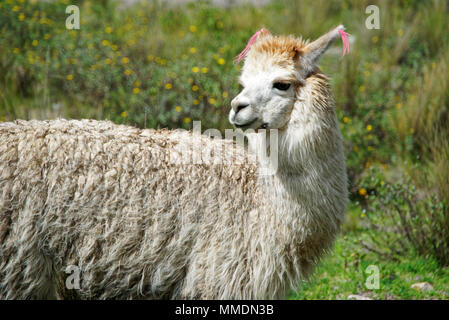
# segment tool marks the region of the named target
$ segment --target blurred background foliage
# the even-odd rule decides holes
[[[338,265],[344,259],[347,271],[346,252],[362,252],[366,264],[370,259],[390,270],[396,262],[400,266],[425,259],[439,276],[433,280],[441,290],[424,294],[413,291],[402,277],[395,297],[449,297],[449,97],[449,5],[447,1],[430,1],[408,0],[388,1],[346,0],[338,1],[316,0],[283,0],[257,6],[242,4],[215,6],[205,1],[182,4],[153,1],[66,1],[1,0],[0,5],[0,122],[17,119],[82,118],[110,119],[115,122],[142,127],[190,128],[193,120],[202,120],[202,128],[230,128],[227,117],[231,99],[237,94],[240,65],[233,63],[233,58],[244,48],[249,37],[261,27],[267,27],[273,34],[294,34],[314,39],[340,23],[344,23],[353,40],[350,54],[341,59],[341,43],[337,44],[321,61],[320,68],[330,76],[337,105],[337,112],[345,142],[351,197],[344,234],[337,244],[337,253],[318,274],[317,280],[353,293],[363,290],[358,285],[334,284],[327,278],[334,270],[329,264]],[[81,30],[65,29],[66,6],[75,3],[81,9]],[[380,29],[367,30],[365,8],[373,3],[380,8]],[[313,283],[292,297],[315,298],[328,289]],[[388,299],[389,293],[381,290],[370,294]],[[382,283],[388,288],[397,282],[387,280]],[[402,272],[421,272],[419,268]],[[358,255],[348,255],[354,262]],[[330,293],[325,297],[341,297]]]

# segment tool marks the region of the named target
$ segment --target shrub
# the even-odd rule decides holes
[[[433,256],[441,266],[449,266],[449,205],[435,194],[427,195],[420,191],[409,181],[402,183],[386,184],[379,178],[371,178],[373,191],[368,197],[366,211],[366,236],[365,247],[380,254],[394,259],[398,255],[406,255],[412,251],[423,256]]]

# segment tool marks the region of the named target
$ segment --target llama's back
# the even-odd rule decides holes
[[[186,132],[155,131],[115,125],[110,122],[86,120],[80,121],[55,120],[51,121],[21,121],[0,124],[0,298],[56,297],[65,291],[64,284],[65,270],[70,264],[81,270],[81,288],[75,292],[82,298],[161,298],[192,297],[199,288],[186,289],[185,276],[193,267],[193,257],[212,244],[211,235],[221,234],[231,240],[245,233],[240,227],[245,216],[236,212],[251,211],[253,198],[244,195],[256,189],[256,167],[241,148],[230,142],[216,141]],[[220,154],[215,164],[197,158],[198,147],[202,150],[209,148]],[[227,250],[225,244],[219,250]]]

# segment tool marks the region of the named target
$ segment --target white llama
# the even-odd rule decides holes
[[[114,298],[259,299],[285,297],[289,289],[297,287],[300,280],[308,276],[324,252],[330,249],[342,222],[347,201],[347,182],[341,135],[338,127],[334,103],[328,81],[316,66],[318,58],[339,35],[340,26],[310,44],[291,37],[275,36],[262,31],[247,53],[240,81],[244,89],[232,102],[231,123],[244,129],[278,129],[278,170],[272,175],[258,175],[259,165],[247,160],[255,158],[235,143],[185,132],[145,130],[93,120],[16,121],[0,124],[0,298],[64,298],[70,296],[105,299]],[[206,149],[220,146],[219,164],[191,163],[174,164],[170,160],[182,155],[195,157],[194,143]],[[81,271],[79,289],[68,290],[63,283],[67,266],[74,266]],[[254,147],[262,132],[250,134],[250,144]]]

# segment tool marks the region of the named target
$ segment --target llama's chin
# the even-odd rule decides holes
[[[250,129],[254,129],[258,128],[259,124],[259,119],[257,118],[254,119],[249,121],[243,124],[242,123],[232,122],[235,128],[245,130]]]
[[[255,132],[259,132],[262,130],[263,130],[269,129],[269,125],[268,123],[260,122],[257,118],[249,123],[245,124],[241,124],[233,123],[233,124],[235,128],[240,129],[244,131],[250,129],[254,130]]]

